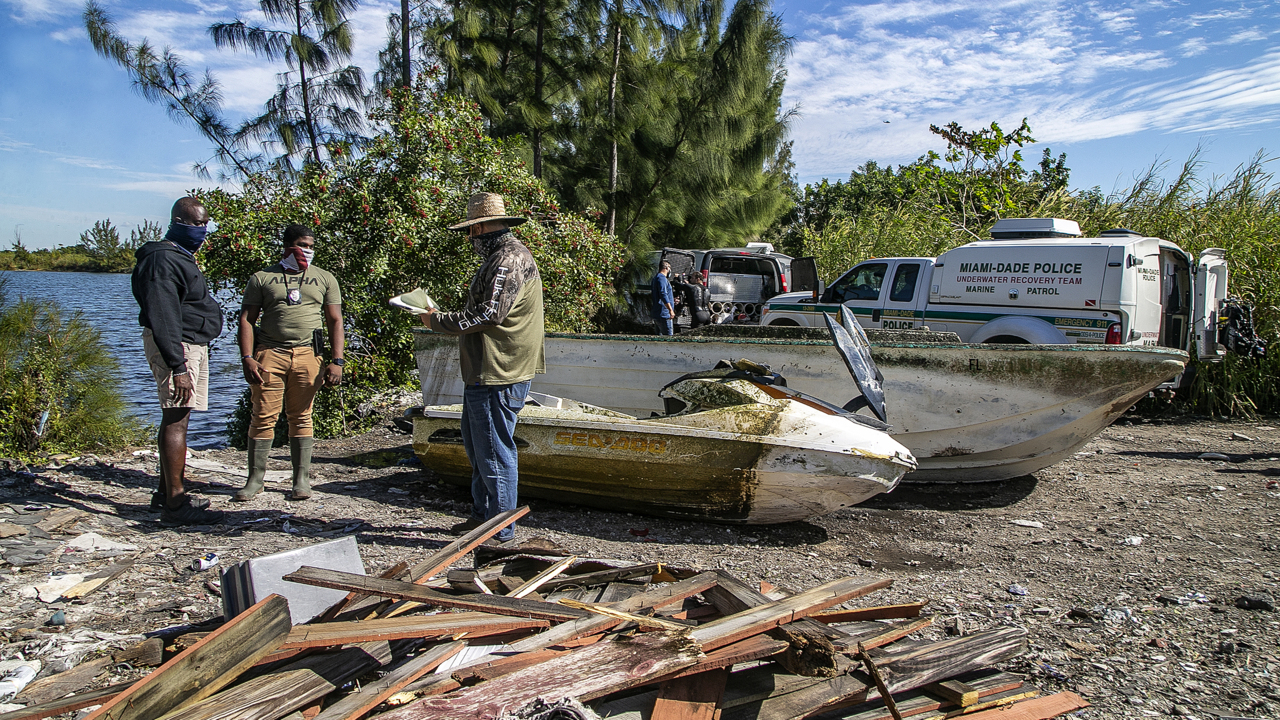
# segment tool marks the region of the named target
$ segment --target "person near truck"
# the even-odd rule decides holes
[[[710,323],[711,315],[709,308],[709,292],[704,282],[701,272],[694,271],[689,273],[684,281],[679,284],[684,306],[688,309],[690,317],[690,328],[695,329]]]
[[[660,267],[658,272],[651,281],[652,311],[652,316],[659,335],[673,335],[673,325],[675,317],[673,292],[669,278],[671,267],[670,263],[664,260],[660,262]]]
[[[545,372],[543,295],[540,274],[532,254],[509,229],[525,222],[525,218],[507,216],[502,195],[480,191],[469,198],[466,220],[447,229],[468,232],[474,250],[484,260],[469,284],[465,308],[457,312],[441,312],[432,308],[418,317],[434,331],[459,336],[460,364],[465,386],[461,422],[462,439],[472,470],[473,505],[470,518],[451,527],[453,535],[469,532],[495,516],[516,508],[518,493],[518,458],[514,435],[518,414],[523,407],[534,375]],[[494,536],[502,543],[514,538],[514,523]]]
[[[314,442],[312,415],[314,396],[323,385],[340,385],[345,360],[341,294],[338,280],[329,272],[313,264],[316,234],[305,225],[287,225],[282,234],[283,253],[281,261],[250,276],[240,310],[238,339],[244,376],[250,385],[252,408],[248,436],[248,476],[245,486],[233,495],[234,501],[247,502],[263,490],[269,454],[272,448],[277,420],[283,408],[287,418],[292,471],[292,500],[305,500],[311,496],[309,471]],[[317,341],[321,328],[327,328],[331,344],[331,359],[327,364],[322,361],[323,344]]]
[[[189,412],[208,410],[209,343],[222,332],[222,313],[194,259],[205,239],[210,216],[200,199],[185,196],[173,204],[169,229],[163,239],[144,243],[135,253],[137,262],[131,276],[131,290],[138,304],[144,352],[156,383],[162,417],[157,439],[160,458],[160,488],[152,495],[151,508],[161,512],[161,522],[167,525],[205,525],[218,523],[223,513],[209,509],[209,500],[191,497],[184,488]]]

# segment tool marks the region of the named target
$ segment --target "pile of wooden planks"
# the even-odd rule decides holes
[[[992,667],[1025,651],[1024,631],[1011,627],[926,643],[909,637],[930,624],[922,603],[854,608],[845,604],[891,585],[891,581],[849,577],[791,594],[765,593],[722,570],[703,572],[655,563],[635,565],[565,556],[554,548],[481,545],[528,511],[521,508],[498,517],[413,566],[402,563],[374,577],[306,567],[285,577],[295,583],[348,591],[348,596],[310,624],[291,627],[286,599],[272,595],[193,642],[141,680],[59,699],[0,716],[0,720],[30,720],[97,705],[86,720],[353,720],[369,717],[391,720],[602,717],[641,720],[784,720],[807,717],[869,719],[966,717],[971,720],[1051,718],[1087,705],[1071,692],[1042,697],[1018,677]],[[473,551],[486,564],[469,569],[449,569]]]

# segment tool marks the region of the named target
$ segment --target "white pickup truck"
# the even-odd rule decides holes
[[[1026,218],[999,220],[992,229],[992,237],[953,249],[936,258],[910,257],[877,258],[859,263],[825,288],[817,277],[812,258],[796,258],[791,265],[794,291],[771,298],[762,311],[761,325],[824,326],[820,313],[848,308],[866,329],[920,328],[957,333],[963,341],[978,343],[1095,343],[1163,346],[1198,352],[1202,359],[1217,360],[1224,352],[1218,341],[1218,313],[1227,296],[1227,263],[1223,249],[1207,249],[1197,259],[1170,242],[1124,229],[1109,230],[1094,238],[1082,238],[1074,220]]]

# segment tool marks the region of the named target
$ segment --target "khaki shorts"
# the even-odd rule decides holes
[[[157,384],[158,397],[162,408],[186,407],[199,411],[206,411],[208,406],[209,356],[209,349],[207,345],[197,345],[182,343],[188,371],[194,384],[194,391],[189,403],[179,404],[174,400],[175,390],[172,379],[172,371],[165,363],[155,342],[151,329],[144,328],[142,334],[144,348],[147,360]]]

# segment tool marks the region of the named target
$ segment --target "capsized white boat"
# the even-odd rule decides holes
[[[905,481],[996,481],[1029,474],[1069,457],[1156,386],[1182,372],[1189,357],[1182,351],[1160,347],[1068,345],[1001,345],[913,341],[928,334],[908,333],[898,342],[891,333],[874,333],[870,352],[881,373],[894,438],[910,449],[920,465]],[[691,368],[711,366],[717,359],[749,357],[784,375],[793,389],[839,404],[859,393],[831,339],[812,339],[812,329],[788,338],[784,332],[802,328],[754,328],[755,337],[648,336],[549,334],[546,341],[547,374],[536,376],[532,389],[636,415],[663,411],[662,401],[652,390]],[[455,338],[420,329],[415,332],[415,352],[426,404],[457,403],[462,392]]]
[[[612,510],[725,523],[766,524],[801,520],[845,508],[892,489],[917,464],[909,451],[883,431],[874,419],[850,413],[776,384],[773,375],[751,371],[751,365],[739,362],[736,367],[688,375],[662,389],[660,396],[680,411],[643,419],[572,400],[533,394],[519,416],[516,432],[519,448],[520,494]],[[445,478],[469,486],[471,470],[460,437],[461,405],[425,407],[414,417],[414,448],[425,464]]]

